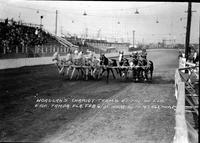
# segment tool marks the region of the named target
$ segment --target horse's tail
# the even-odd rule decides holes
[[[150,67],[153,72],[154,69],[154,65],[152,61],[148,61],[150,62]]]

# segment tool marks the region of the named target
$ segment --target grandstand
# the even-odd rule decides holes
[[[72,48],[77,47],[75,46],[69,42],[61,40],[59,38],[43,29],[41,25],[18,22],[17,22],[12,19],[4,19],[6,20],[1,19],[0,22],[0,59],[11,58],[35,57],[46,56],[52,56],[53,52],[59,51],[61,55],[65,54]]]
[[[75,36],[70,36],[66,37],[68,36],[63,36],[63,38],[75,45],[76,45],[80,48],[78,49],[84,52],[82,53],[87,53],[88,49],[90,51],[94,51],[96,53],[102,53],[104,52],[105,54],[105,50],[102,50],[101,48],[93,46],[89,44],[90,41],[97,42],[102,42],[102,40],[88,39],[82,39]]]
[[[130,43],[119,43],[109,42],[105,40],[89,39],[83,39],[73,36],[68,36],[70,37],[64,36],[64,38],[68,41],[69,41],[74,44],[79,46],[79,47],[85,54],[86,50],[87,49],[91,51],[94,51],[96,53],[100,53],[100,52],[102,53],[111,52],[110,49],[110,47],[112,47],[116,50],[112,50],[112,52],[123,51],[128,51]]]

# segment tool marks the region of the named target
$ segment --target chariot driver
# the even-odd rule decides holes
[[[142,49],[141,57],[145,59],[147,59],[147,52],[145,48]]]

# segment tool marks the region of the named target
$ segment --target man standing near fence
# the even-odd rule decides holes
[[[188,63],[189,62],[196,64],[199,62],[199,55],[197,51],[194,47],[195,46],[191,46],[190,49],[191,49],[189,53],[188,59]]]

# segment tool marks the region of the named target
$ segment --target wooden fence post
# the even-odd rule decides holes
[[[175,134],[173,143],[189,143],[188,136],[188,132],[185,116],[185,83],[183,82],[179,82],[177,88],[178,86],[177,95],[178,93],[177,98],[177,103],[176,112],[175,116],[176,114],[176,119]]]

